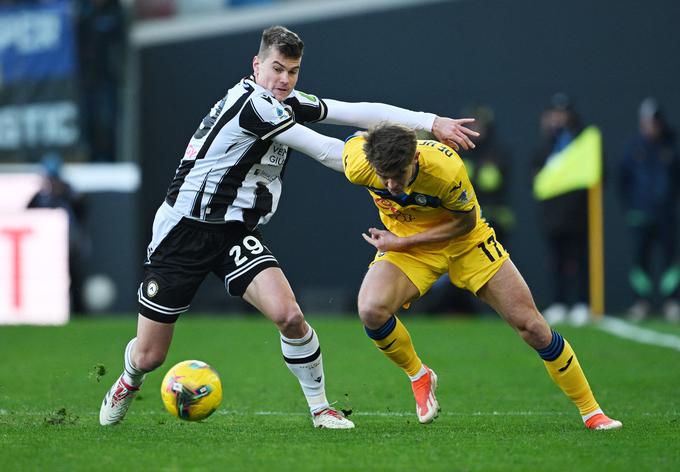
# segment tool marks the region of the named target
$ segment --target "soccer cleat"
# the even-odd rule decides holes
[[[122,373],[121,375],[106,394],[101,404],[99,419],[101,425],[113,425],[119,423],[124,417],[140,387],[133,387],[127,384],[123,379]]]
[[[438,415],[440,408],[435,396],[435,392],[437,387],[437,375],[430,369],[424,365],[427,373],[417,380],[412,382],[412,387],[416,403],[416,410],[419,422],[424,424],[432,422]]]
[[[602,413],[598,413],[585,421],[585,425],[587,429],[592,430],[609,430],[620,429],[622,426],[622,422],[612,419],[608,417]]]
[[[335,429],[351,429],[355,427],[354,423],[348,419],[341,413],[332,408],[327,408],[319,412],[313,414],[312,418],[314,427],[318,428]]]

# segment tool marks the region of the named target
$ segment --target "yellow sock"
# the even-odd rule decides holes
[[[553,337],[549,346],[538,351],[542,358],[549,374],[553,380],[578,408],[581,415],[586,415],[598,409],[599,405],[596,401],[583,371],[574,352],[569,343],[565,340],[557,332],[553,331]]]
[[[407,375],[412,376],[416,375],[420,370],[422,366],[422,362],[416,353],[409,333],[405,327],[396,316],[392,316],[384,325],[375,330],[365,327],[365,331],[379,349],[391,360],[406,372]]]

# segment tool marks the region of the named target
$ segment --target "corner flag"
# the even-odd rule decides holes
[[[554,155],[535,177],[533,189],[535,197],[539,200],[546,200],[577,189],[590,188],[601,181],[602,171],[601,132],[596,126],[589,126],[580,133],[566,148]]]

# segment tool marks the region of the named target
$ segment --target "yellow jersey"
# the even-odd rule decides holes
[[[366,187],[379,211],[381,220],[387,230],[398,236],[404,237],[419,233],[446,221],[452,212],[465,212],[476,211],[479,226],[480,220],[480,209],[472,186],[461,158],[453,149],[439,142],[431,140],[418,140],[417,147],[418,157],[415,173],[402,195],[394,196],[384,186],[367,160],[363,147],[366,140],[361,133],[351,137],[346,141],[343,154],[344,172],[350,182]]]

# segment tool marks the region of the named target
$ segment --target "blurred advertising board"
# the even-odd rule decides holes
[[[76,81],[77,71],[72,3],[67,0],[57,0],[44,4],[18,4],[11,6],[0,6],[0,162],[34,161],[46,151],[59,151],[66,157],[76,152],[80,134],[79,130]]]
[[[0,324],[39,324],[58,325],[67,323],[69,315],[68,229],[68,217],[63,209],[32,209],[16,213],[8,212],[0,212]]]

